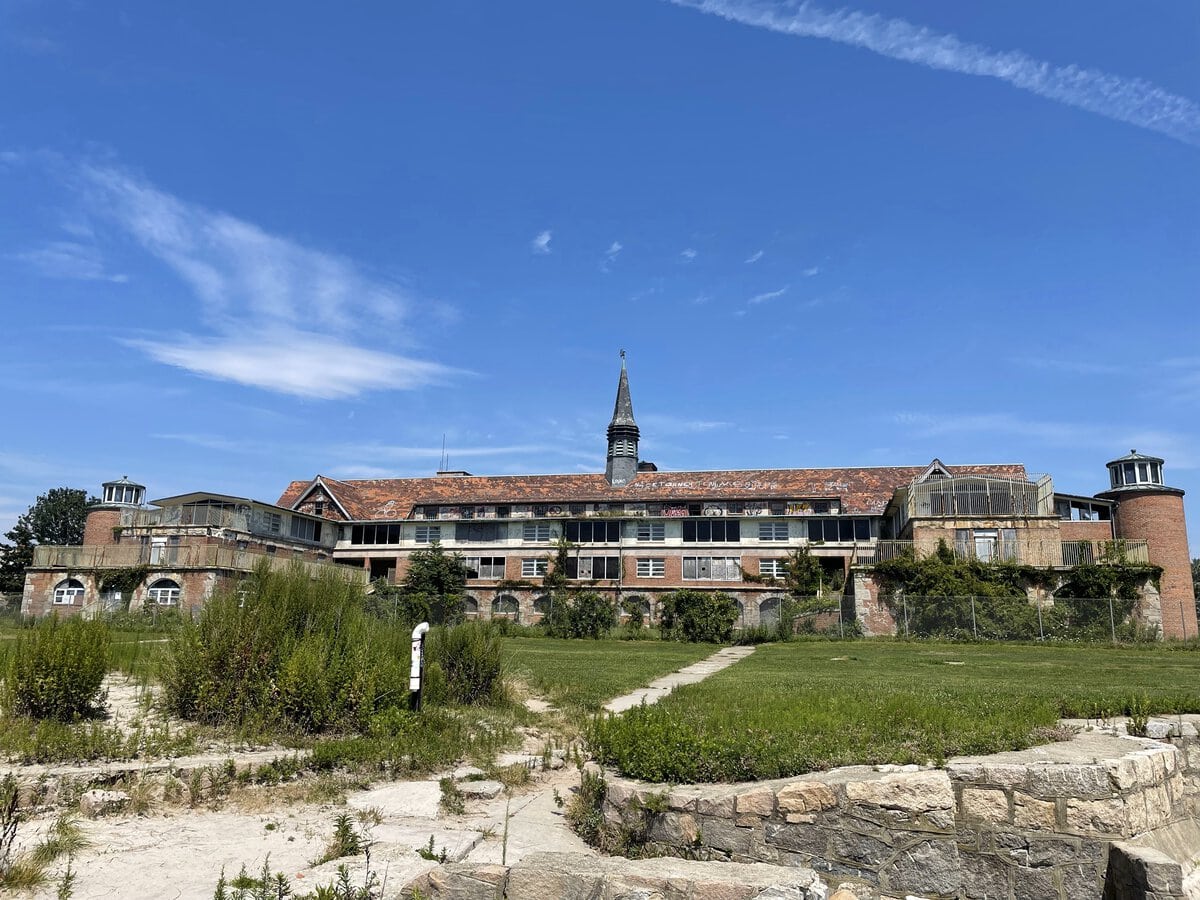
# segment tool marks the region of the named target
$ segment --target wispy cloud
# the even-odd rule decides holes
[[[367,274],[358,263],[270,233],[245,220],[188,203],[117,167],[82,165],[75,178],[95,222],[110,221],[182,280],[196,299],[208,333],[159,336],[128,341],[154,360],[208,377],[299,396],[322,398],[349,397],[373,389],[411,389],[446,379],[454,370],[436,363],[414,359],[364,345],[382,324],[395,325],[407,312],[411,302],[401,286]]]
[[[731,423],[722,421],[701,419],[689,419],[667,414],[646,413],[639,416],[643,428],[649,433],[663,435],[697,434],[731,427]]]
[[[352,397],[369,390],[394,389],[412,389],[448,380],[457,371],[441,365],[365,348],[333,336],[290,329],[280,329],[268,332],[257,331],[245,336],[225,336],[210,338],[182,337],[160,340],[128,340],[127,344],[141,350],[156,361],[212,378],[304,397],[327,399]]]
[[[535,236],[530,243],[531,249],[535,254],[544,255],[551,253],[550,245],[552,238],[552,231],[548,229],[542,231]]]
[[[745,264],[752,264],[758,262],[764,255],[764,251],[760,249],[755,252],[745,259]]]
[[[684,262],[690,263],[698,256],[697,251],[693,248],[689,247],[681,251],[680,255]]]
[[[777,298],[783,295],[787,292],[789,286],[785,286],[777,290],[761,293],[752,297],[747,301],[747,305],[752,306],[761,304]]]
[[[100,250],[92,245],[74,241],[54,241],[36,249],[13,254],[8,257],[29,264],[41,274],[48,277],[92,281],[103,281],[123,283],[129,280],[127,275],[107,272]]]
[[[806,2],[798,6],[758,0],[668,0],[677,5],[695,9],[732,21],[793,36],[819,38],[866,49],[883,56],[942,70],[997,79],[1037,95],[1163,134],[1190,145],[1200,145],[1200,105],[1185,97],[1173,94],[1144,79],[1123,77],[1073,65],[1057,66],[1031,57],[1020,51],[999,51],[899,19],[845,9],[830,11]]]
[[[607,250],[605,251],[604,258],[601,262],[600,267],[601,271],[606,273],[610,271],[611,265],[617,258],[625,246],[618,241],[613,241]]]
[[[803,275],[806,277],[812,277],[817,275],[822,270],[817,266],[813,266],[803,270]]]

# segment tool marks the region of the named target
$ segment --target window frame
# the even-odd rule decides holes
[[[636,559],[636,577],[641,578],[665,578],[665,558],[657,557],[652,558],[648,557],[640,557]]]
[[[85,586],[78,579],[66,578],[59,582],[55,587],[52,597],[52,605],[60,606],[75,605],[75,597],[79,597],[81,605],[86,592]]]
[[[543,577],[547,574],[548,568],[548,560],[543,557],[538,557],[528,558],[521,558],[521,578]]]

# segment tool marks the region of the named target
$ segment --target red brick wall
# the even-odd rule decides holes
[[[1147,492],[1120,496],[1116,511],[1116,536],[1122,538],[1147,540],[1150,562],[1163,568],[1161,587],[1162,620],[1164,636],[1170,638],[1197,637],[1197,621],[1183,502],[1179,494]]]
[[[1109,541],[1113,539],[1113,523],[1109,521],[1085,521],[1063,520],[1060,525],[1061,539],[1065,541]]]
[[[83,541],[84,545],[106,545],[116,543],[113,533],[113,528],[120,525],[121,519],[121,510],[116,508],[104,507],[90,510],[86,517]]]

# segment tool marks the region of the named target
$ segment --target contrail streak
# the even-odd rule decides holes
[[[1021,51],[998,51],[898,19],[849,10],[827,11],[806,2],[797,5],[731,0],[668,0],[676,5],[694,9],[739,23],[793,36],[820,38],[866,49],[881,55],[942,70],[995,78],[1027,91],[1119,121],[1161,133],[1187,144],[1200,147],[1200,105],[1188,98],[1173,94],[1143,79],[1122,77],[1073,65],[1059,66],[1036,60]]]

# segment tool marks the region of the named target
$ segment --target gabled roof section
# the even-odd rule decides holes
[[[914,481],[914,483],[921,483],[926,481],[933,477],[946,478],[952,477],[951,473],[939,459],[934,458],[929,465]]]
[[[309,497],[316,489],[321,489],[332,501],[346,519],[353,518],[346,509],[334,491],[330,490],[328,482],[333,479],[328,479],[318,474],[288,507],[294,510]],[[293,485],[298,483],[293,481]]]
[[[680,472],[641,472],[623,488],[610,485],[602,474],[428,477],[342,481],[323,479],[329,493],[337,498],[352,520],[396,520],[410,518],[416,505],[550,504],[616,502],[681,502],[711,499],[743,500],[760,499],[839,499],[842,514],[881,515],[896,490],[910,484],[929,467],[908,467],[731,470]],[[971,475],[1024,480],[1027,476],[1023,465],[957,465],[951,470],[954,475]],[[293,481],[280,497],[279,506],[291,506],[313,482]]]

